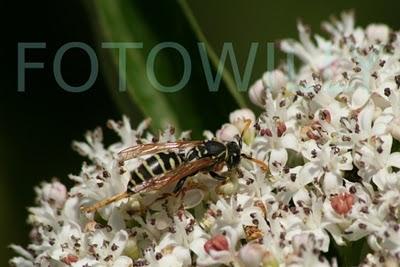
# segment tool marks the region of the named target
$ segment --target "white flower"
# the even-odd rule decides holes
[[[373,137],[363,144],[356,148],[355,153],[354,162],[359,168],[358,174],[362,177],[368,181],[372,178],[373,182],[381,189],[386,185],[386,179],[389,175],[393,167],[400,168],[400,152],[391,153],[392,143],[392,137],[389,135],[384,135],[377,138]]]
[[[342,151],[340,148],[326,144],[321,147],[313,140],[308,140],[304,145],[303,156],[311,162],[306,163],[303,170],[303,175],[314,178],[321,183],[323,189],[328,193],[330,193],[340,186],[342,182],[342,177],[343,171],[353,170],[351,152]]]
[[[220,263],[227,265],[233,262],[237,262],[236,250],[235,249],[238,238],[236,231],[229,226],[225,226],[220,229],[221,233],[215,234],[212,236],[208,236],[200,237],[194,240],[190,246],[191,250],[197,254],[197,264],[201,266],[210,265],[214,265]]]
[[[318,243],[313,235],[302,234],[297,236],[293,239],[294,253],[290,255],[288,266],[311,266],[309,267],[318,266],[336,266],[335,262],[331,265],[319,252],[319,248]]]

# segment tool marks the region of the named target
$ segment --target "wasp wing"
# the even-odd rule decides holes
[[[118,153],[119,158],[121,161],[125,161],[140,156],[157,153],[163,151],[173,149],[184,149],[198,145],[199,145],[204,142],[202,141],[178,141],[174,142],[158,143],[142,144],[138,145],[127,148]]]
[[[176,182],[185,177],[191,176],[195,174],[200,171],[205,170],[211,167],[215,164],[215,159],[209,158],[204,158],[184,164],[175,169],[163,174],[162,174],[135,186],[132,190],[133,193],[138,193],[156,190],[158,190],[171,183]]]
[[[124,192],[102,200],[90,206],[86,207],[81,207],[81,210],[85,212],[93,212],[111,203],[122,199],[128,197],[133,194],[138,193],[146,192],[160,189],[165,186],[174,182],[178,181],[183,178],[189,176],[193,175],[202,170],[206,170],[207,168],[211,167],[215,164],[215,160],[208,158],[203,158],[198,160],[184,164],[179,167],[164,174],[162,174],[135,186],[130,192]]]

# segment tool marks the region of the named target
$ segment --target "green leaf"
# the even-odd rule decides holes
[[[216,53],[208,41],[196,19],[191,9],[186,0],[178,0],[186,17],[188,21],[196,35],[199,41],[203,42],[205,44],[206,50],[213,66],[217,71],[219,68],[219,59]],[[247,106],[246,101],[243,96],[238,89],[234,80],[230,72],[225,68],[222,71],[222,78],[226,84],[229,91],[236,101],[239,106],[243,108]]]
[[[348,242],[348,244],[344,246],[341,246],[337,245],[332,239],[331,241],[334,245],[337,254],[339,266],[343,266],[347,267],[356,266],[361,262],[370,251],[371,250],[368,245],[367,240],[364,238],[361,239],[356,241],[350,242]]]
[[[179,123],[178,116],[169,102],[165,94],[157,91],[149,81],[146,72],[146,62],[147,48],[142,49],[130,48],[126,50],[126,73],[127,93],[118,91],[118,82],[114,83],[113,96],[120,98],[128,98],[134,102],[144,115],[152,118],[153,123],[153,127],[158,128],[164,127],[166,123],[171,123],[179,128]],[[93,2],[90,9],[94,13],[94,17],[102,39],[106,42],[141,42],[144,44],[153,43],[152,39],[151,32],[141,15],[136,12],[135,5],[127,1],[116,1],[101,0]],[[106,56],[111,56],[112,69],[118,73],[119,57],[119,49],[107,49],[107,51],[102,51]],[[105,72],[110,74],[110,66],[105,66],[109,70]]]
[[[191,129],[194,133],[193,138],[199,138],[204,129],[214,129],[218,127],[225,121],[230,111],[236,108],[238,102],[242,107],[245,103],[239,92],[235,91],[240,101],[235,101],[225,83],[221,83],[218,93],[208,90],[198,45],[198,40],[185,15],[179,3],[173,0],[159,1],[155,9],[153,3],[146,1],[134,1],[123,0],[119,1],[93,0],[87,5],[94,27],[98,33],[99,42],[139,42],[143,44],[143,48],[126,49],[126,70],[127,92],[118,92],[118,81],[119,49],[100,49],[102,71],[110,84],[111,94],[118,106],[131,117],[136,119],[140,113],[153,119],[153,129],[164,127],[167,123],[171,123],[179,129]],[[149,79],[147,68],[149,68],[148,60],[152,50],[160,44],[172,43],[178,46],[189,56],[191,64],[189,80],[181,90],[172,93],[160,92]],[[154,62],[154,74],[158,82],[165,86],[176,85],[182,78],[182,74],[189,68],[184,68],[182,52],[178,52],[176,48],[166,48],[160,50],[156,55]]]

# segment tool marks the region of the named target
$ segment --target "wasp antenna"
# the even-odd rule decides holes
[[[102,200],[90,206],[86,207],[82,207],[80,208],[82,212],[85,212],[90,213],[95,211],[103,207],[112,203],[130,196],[131,195],[127,192],[123,192],[118,194]]]
[[[269,169],[268,165],[263,161],[253,158],[245,154],[241,154],[241,156],[255,163],[265,172],[267,172]]]
[[[250,119],[246,119],[244,120],[245,124],[245,125],[241,133],[241,138],[243,138],[244,133],[249,129],[252,122]]]

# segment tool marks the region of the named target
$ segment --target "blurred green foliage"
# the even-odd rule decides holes
[[[253,0],[248,1],[230,0],[191,0],[187,2],[203,34],[199,34],[199,30],[193,31],[193,22],[187,19],[188,12],[182,10],[181,2],[169,0],[161,1],[94,0],[90,1],[61,1],[25,2],[23,11],[18,1],[3,12],[13,17],[2,16],[3,25],[9,25],[10,43],[8,49],[1,49],[2,58],[10,58],[10,64],[3,63],[1,67],[4,78],[0,100],[2,129],[0,157],[0,211],[2,215],[0,222],[0,262],[3,267],[13,253],[5,248],[11,243],[27,245],[29,229],[25,223],[27,216],[26,207],[34,204],[33,186],[56,175],[64,182],[68,182],[67,173],[78,173],[82,159],[69,149],[72,139],[81,139],[85,131],[104,124],[108,118],[119,119],[122,112],[132,117],[132,123],[136,124],[145,116],[153,116],[155,128],[167,121],[176,123],[182,129],[194,129],[194,138],[200,138],[202,129],[216,130],[228,117],[230,111],[238,107],[238,98],[229,91],[232,85],[223,84],[217,94],[209,92],[201,64],[196,42],[205,38],[219,57],[224,42],[233,42],[240,70],[244,68],[251,42],[259,42],[260,45],[252,75],[252,81],[261,76],[267,65],[266,43],[280,39],[297,37],[296,22],[300,18],[315,31],[320,32],[320,23],[331,15],[338,15],[342,10],[355,9],[357,24],[364,26],[373,22],[383,22],[396,29],[400,27],[400,21],[396,12],[400,6],[400,1],[374,1],[370,0],[344,1],[303,1],[285,0],[275,1]],[[102,73],[96,87],[86,93],[74,95],[68,94],[46,82],[51,76],[42,77],[44,82],[25,94],[18,94],[16,87],[16,52],[16,43],[20,41],[46,41],[50,50],[69,41],[85,41],[97,47]],[[179,43],[189,51],[192,61],[192,75],[187,87],[177,93],[167,94],[155,92],[143,77],[145,59],[150,49],[156,44],[164,41],[173,41]],[[100,42],[144,42],[144,49],[138,52],[131,48],[128,54],[128,92],[118,93],[117,51],[110,49],[100,49]],[[182,76],[182,61],[179,54],[167,50],[160,53],[156,61],[156,73],[160,83],[175,84]],[[80,73],[82,62],[76,61],[72,63],[71,76]],[[10,25],[16,16],[21,20],[21,25]],[[107,80],[108,92],[103,92],[104,82],[103,78]],[[279,65],[279,53],[274,64]],[[40,76],[40,71],[29,74]],[[246,98],[246,94],[241,92],[241,97]],[[228,71],[232,71],[228,62]]]
[[[206,41],[196,23],[195,19],[185,1],[160,1],[156,10],[150,2],[140,1],[113,1],[104,0],[100,1],[92,1],[88,8],[93,18],[93,25],[99,29],[99,40],[106,42],[143,42],[143,49],[127,49],[126,67],[127,93],[118,92],[118,75],[119,53],[118,49],[102,51],[105,61],[113,63],[114,69],[107,67],[106,75],[112,80],[110,88],[116,100],[124,109],[125,113],[132,114],[132,106],[136,106],[146,117],[151,117],[153,121],[153,129],[159,129],[168,123],[172,123],[179,129],[191,129],[197,134],[207,126],[209,116],[213,116],[219,109],[223,114],[227,106],[231,108],[235,107],[234,98],[241,107],[245,105],[244,96],[234,87],[234,83],[230,82],[229,94],[222,84],[221,93],[210,94],[207,89],[204,78],[201,74],[202,66],[197,48],[198,36],[204,43]],[[180,44],[189,52],[192,68],[189,82],[184,89],[170,93],[160,92],[152,85],[146,72],[147,65],[146,61],[152,48],[162,42],[174,42]],[[174,85],[180,81],[183,71],[182,56],[172,49],[165,49],[157,55],[155,63],[155,74],[161,84]],[[214,55],[212,63],[219,63]],[[222,76],[225,80],[229,75],[223,74]],[[127,104],[127,98],[131,100],[131,105]],[[211,47],[207,46],[207,51],[211,51]],[[221,109],[221,102],[226,106]]]

